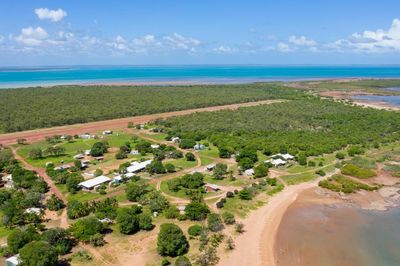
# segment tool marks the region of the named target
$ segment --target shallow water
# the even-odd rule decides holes
[[[400,96],[398,95],[381,96],[377,95],[357,95],[359,96],[354,96],[351,98],[355,99],[372,101],[379,102],[385,102],[392,105],[399,106],[400,106]]]
[[[400,209],[396,208],[386,212],[365,211],[357,208],[343,207],[337,207],[330,205],[323,205],[294,203],[285,215],[279,229],[276,250],[279,265],[289,266],[298,265],[317,266],[332,265],[360,265],[371,266],[380,265],[391,266],[400,265]]]

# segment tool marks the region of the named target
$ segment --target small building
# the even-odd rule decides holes
[[[18,253],[17,255],[15,255],[6,259],[5,262],[6,262],[6,266],[16,266],[20,264],[19,255]]]
[[[254,169],[247,169],[246,171],[245,169],[245,174],[248,176],[253,176],[254,174]]]
[[[33,208],[29,208],[24,211],[24,213],[31,214],[41,215],[41,214],[43,210],[42,208],[32,207]]]
[[[284,160],[283,160],[279,158],[280,159],[272,159],[265,161],[265,163],[269,163],[276,167],[284,165],[288,162]]]
[[[157,149],[161,146],[157,144],[156,144],[152,144],[150,147],[153,149]]]
[[[110,182],[112,180],[108,177],[103,175],[87,180],[80,183],[79,182],[79,186],[85,190],[91,190],[101,185],[102,184],[106,184]]]
[[[210,164],[206,166],[206,170],[211,171],[213,171],[216,165],[217,164]]]
[[[182,215],[186,214],[185,213],[186,206],[180,205],[182,206],[178,206],[179,213]]]
[[[292,155],[287,153],[285,154],[277,153],[279,154],[276,154],[272,156],[270,156],[274,159],[279,159],[279,157],[280,157],[287,161],[289,160],[293,160],[294,159],[294,155],[293,157]]]
[[[83,134],[79,136],[81,139],[91,139],[92,137],[90,134],[86,133],[87,134]]]
[[[90,172],[85,172],[84,175],[90,177],[94,177],[94,171]]]
[[[90,156],[91,154],[91,150],[85,150],[84,152],[85,156]]]
[[[54,168],[54,170],[66,170],[70,168],[72,166],[70,165],[64,164],[66,165],[62,165]]]
[[[204,185],[204,187],[207,193],[208,192],[215,192],[220,191],[220,187],[216,185],[212,184],[208,184]]]
[[[133,155],[139,155],[140,154],[138,150],[131,150],[130,154]]]
[[[147,160],[143,162],[134,162],[127,168],[127,172],[131,173],[135,173],[144,170],[148,164],[149,165],[152,161],[153,160]]]
[[[197,143],[199,144],[194,145],[193,149],[199,151],[200,150],[204,150],[205,148],[206,147],[202,144],[201,144]]]
[[[100,161],[104,160],[104,156],[98,156],[93,158],[96,159],[94,160]]]
[[[79,159],[83,159],[84,158],[84,154],[78,154],[72,157],[77,160]]]
[[[171,142],[175,143],[179,143],[180,142],[180,138],[178,137],[172,137],[171,140]]]
[[[98,219],[98,221],[102,222],[100,223],[108,224],[112,224],[113,222],[111,219],[106,217],[107,218],[102,219]]]
[[[105,130],[107,131],[103,131],[102,134],[105,135],[109,135],[113,134],[113,131],[109,130]]]

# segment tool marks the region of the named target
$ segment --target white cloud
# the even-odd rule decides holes
[[[332,48],[341,51],[351,51],[369,53],[376,53],[400,51],[400,19],[395,18],[392,22],[391,27],[387,30],[380,29],[373,31],[367,30],[362,33],[353,33],[350,38],[346,39],[341,39],[327,45],[328,48]]]
[[[298,37],[293,35],[289,37],[289,42],[295,45],[300,46],[316,46],[317,44],[317,42],[316,41],[307,39],[305,36],[300,36]]]
[[[56,10],[52,10],[45,8],[38,8],[34,10],[39,19],[43,20],[47,19],[53,21],[53,22],[57,22],[61,20],[66,16],[67,16],[67,12],[61,9],[60,8]]]
[[[0,45],[4,40],[4,38],[1,34],[0,37]]]
[[[287,53],[288,52],[292,52],[294,49],[289,46],[288,44],[284,43],[278,43],[277,45],[277,49],[278,51]]]
[[[213,51],[217,53],[224,54],[229,54],[233,52],[234,50],[230,47],[221,45],[221,46],[214,48]]]
[[[15,38],[16,41],[25,45],[30,46],[38,46],[42,44],[47,39],[49,35],[48,34],[43,28],[39,27],[33,28],[34,27],[29,27],[27,28],[23,28],[20,35],[16,37]]]
[[[163,37],[164,43],[166,45],[175,50],[184,50],[189,51],[193,53],[196,52],[196,47],[200,45],[201,42],[199,40],[189,37],[185,37],[177,33],[173,33],[172,35]]]

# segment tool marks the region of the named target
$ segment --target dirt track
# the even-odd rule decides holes
[[[176,116],[180,116],[197,112],[215,111],[227,109],[233,110],[242,107],[246,107],[281,102],[281,100],[267,100],[261,101],[235,104],[193,109],[156,114],[139,116],[124,118],[102,121],[79,124],[69,125],[57,127],[10,133],[0,135],[0,144],[7,146],[16,143],[18,138],[23,138],[30,142],[39,141],[47,136],[67,134],[69,135],[82,134],[87,132],[92,133],[103,130],[114,130],[127,128],[127,122],[132,122],[135,124],[142,124],[160,118],[166,118]]]

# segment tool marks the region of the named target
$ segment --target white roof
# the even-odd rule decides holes
[[[273,159],[265,161],[267,163],[271,163],[271,164],[276,166],[279,165],[283,165],[287,163],[287,162],[281,159]]]
[[[212,168],[213,168],[217,165],[215,164],[210,164],[206,166],[207,169]]]
[[[31,214],[32,213],[39,215],[41,213],[42,209],[41,208],[31,207],[33,208],[29,208],[25,210],[25,213]]]
[[[117,176],[116,177],[115,175],[114,180],[119,181],[120,181],[124,178],[120,175]]]
[[[249,169],[245,170],[245,173],[248,175],[254,175],[254,169]]]
[[[206,184],[205,186],[212,188],[214,190],[220,190],[220,186],[213,184]]]
[[[136,175],[133,173],[127,173],[123,175],[127,177],[128,178],[130,178]]]
[[[278,154],[271,156],[274,157],[279,156],[285,159],[285,160],[289,160],[294,159],[294,155],[293,157],[292,155],[287,153],[285,154],[278,153]]]
[[[157,144],[153,144],[152,143],[151,148],[156,149],[160,147],[161,146]]]
[[[132,155],[139,154],[139,151],[137,150],[131,150],[131,152],[130,152]]]
[[[19,263],[19,254],[15,255],[6,259],[5,261],[8,262],[12,263],[14,265],[18,265]]]
[[[96,177],[92,179],[84,181],[84,182],[79,183],[79,187],[80,186],[87,188],[92,188],[103,183],[111,181],[112,180],[108,177],[103,175]]]
[[[133,162],[127,169],[128,172],[132,173],[140,171],[146,168],[146,166],[150,164],[152,161],[153,160],[148,160],[143,162],[137,163],[139,162]]]

